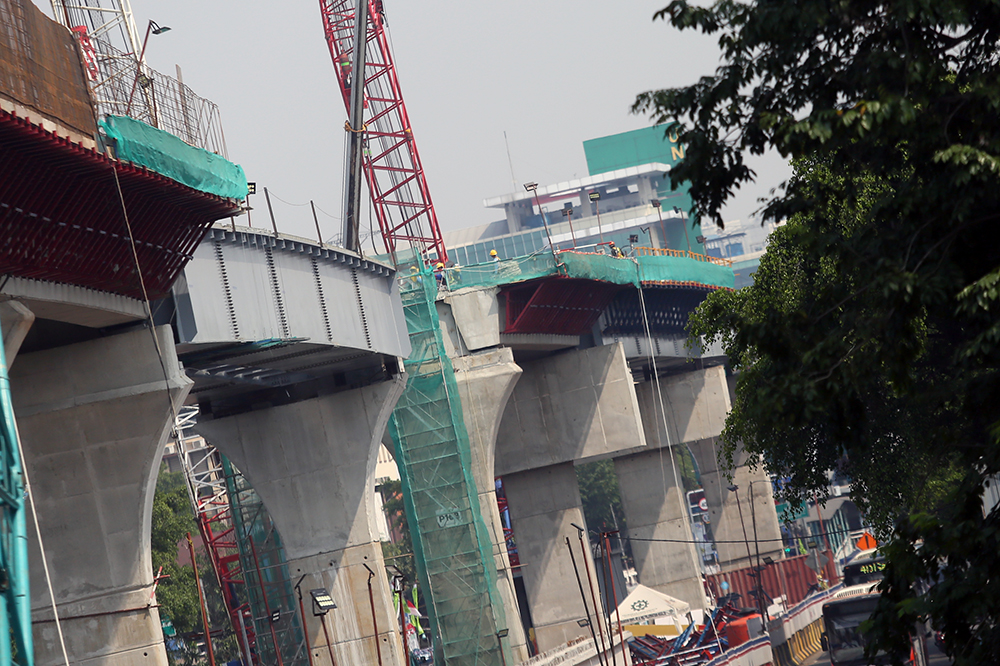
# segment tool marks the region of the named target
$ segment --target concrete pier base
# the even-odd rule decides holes
[[[573,523],[586,529],[575,470],[571,462],[509,474],[503,477],[522,569],[523,578],[538,649],[543,652],[577,638],[590,635],[588,628],[580,626],[577,622],[587,617],[573,565],[566,543],[569,538],[586,597],[587,608],[595,628],[604,627],[604,621],[596,622],[587,575],[588,566],[596,595],[597,588],[596,571],[590,552],[588,536],[584,535],[585,553],[581,553],[578,532]]]
[[[390,414],[405,386],[405,377],[398,376],[381,383],[281,406],[265,408],[225,418],[198,422],[197,430],[240,469],[263,500],[284,543],[293,584],[304,575],[301,585],[306,609],[305,616],[314,666],[379,663],[379,650],[383,666],[402,666],[405,662],[401,643],[397,611],[393,607],[375,521],[374,474],[378,447]],[[319,588],[329,591],[338,607],[325,616],[333,658],[320,619],[312,616],[309,590]],[[374,610],[369,595],[369,577]]]
[[[11,369],[12,394],[47,561],[67,651],[74,666],[167,665],[158,609],[151,604],[150,515],[160,456],[174,416],[170,405],[180,406],[191,385],[179,369],[169,328],[156,329],[163,365],[148,329],[43,351],[20,354]],[[64,664],[36,533],[29,522],[32,611],[36,666]]]
[[[624,510],[628,523],[630,540],[637,573],[642,584],[689,603],[692,608],[707,608],[703,586],[698,552],[692,541],[692,532],[684,487],[676,485],[674,471],[673,449],[664,448],[616,458],[614,462]]]
[[[690,445],[692,452],[699,466],[720,561],[723,571],[731,570],[757,564],[758,549],[760,558],[767,556],[777,559],[783,558],[780,529],[775,509],[770,478],[762,468],[752,469],[747,466],[745,453],[741,449],[737,450],[734,459],[733,480],[729,481],[718,463],[719,444],[714,437]],[[734,484],[739,491],[728,490]]]
[[[511,664],[528,660],[528,649],[521,619],[496,496],[494,467],[496,438],[500,422],[509,397],[523,370],[515,363],[510,349],[502,348],[453,359],[466,428],[469,435],[473,476],[476,484],[481,512],[491,538],[497,578],[496,591],[504,610],[504,625],[498,625],[498,630],[508,628],[509,634],[501,641],[507,649],[509,645]]]

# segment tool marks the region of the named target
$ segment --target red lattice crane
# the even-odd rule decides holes
[[[348,132],[362,130],[364,134],[363,169],[386,250],[395,260],[396,251],[406,243],[424,253],[427,260],[447,262],[447,255],[400,88],[386,34],[381,0],[367,0],[366,63],[364,81],[364,127],[347,127]],[[356,0],[320,0],[324,30],[345,105],[350,116],[351,88],[361,80],[353,72]]]

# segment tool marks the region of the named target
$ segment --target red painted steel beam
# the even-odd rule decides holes
[[[592,280],[559,277],[551,277],[503,291],[507,300],[505,333],[540,333],[562,335],[582,335],[588,332],[617,293],[624,286]]]
[[[122,203],[126,211],[143,280],[150,298],[164,297],[213,221],[240,213],[238,202],[198,191],[132,163],[121,162],[47,130],[28,119],[0,110],[0,239],[0,274],[65,283],[139,298],[143,296]]]

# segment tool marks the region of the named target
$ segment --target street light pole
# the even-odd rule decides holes
[[[141,50],[137,63],[137,68],[126,109],[126,116],[130,116],[131,108],[134,94],[141,73],[141,69],[144,64],[144,55],[150,34],[158,35],[171,30],[169,26],[159,26],[155,21],[151,20],[148,23]]]
[[[568,208],[564,208],[562,211],[563,216],[567,218],[569,224],[574,250],[577,246],[575,236],[575,234],[572,223],[572,215],[573,211],[572,206]]]
[[[744,518],[742,512],[742,508],[738,493],[739,488],[738,485],[731,485],[727,488],[735,494],[740,517],[741,525],[744,537],[747,552],[748,560],[751,570],[753,569],[753,558],[750,551],[749,542],[745,526]],[[761,606],[761,601],[758,593],[757,605],[759,610]],[[762,618],[764,614],[762,611]]]
[[[603,234],[600,217],[599,204],[600,196],[600,192],[595,190],[589,194],[590,200],[595,203],[596,208],[596,212],[599,230],[600,242],[603,243]]]
[[[556,258],[556,250],[553,244],[544,212],[539,202],[537,192],[538,184],[535,182],[524,183],[525,190],[532,193],[534,196],[535,202],[538,207],[546,234],[554,259]]]
[[[664,249],[668,248],[667,247],[667,242],[665,230],[665,226],[663,221],[661,209],[661,201],[658,199],[652,199],[651,203],[656,209],[658,214],[659,222],[661,228],[662,240]]]
[[[689,236],[687,226],[687,218],[683,214],[680,208],[675,206],[673,209],[681,218],[685,234],[686,241],[689,254],[692,252],[691,249]]]

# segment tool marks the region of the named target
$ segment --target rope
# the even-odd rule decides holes
[[[31,486],[29,480],[28,468],[16,420],[14,419],[14,428],[19,454],[22,461],[22,472],[24,479],[25,492],[28,499],[41,556],[44,574],[53,612],[53,616],[65,665],[70,666],[68,655],[56,605],[46,553],[39,524],[37,511]]]

